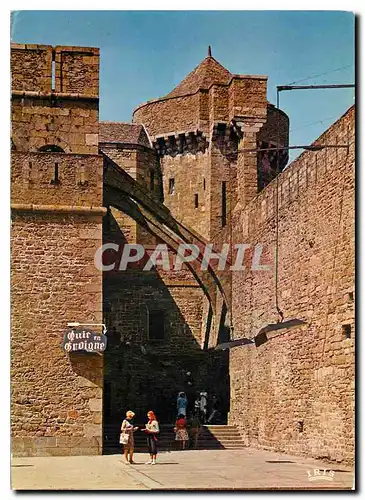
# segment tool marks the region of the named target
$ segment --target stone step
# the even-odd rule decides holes
[[[198,441],[198,449],[243,449],[245,445],[237,428],[231,425],[204,425],[201,429]],[[103,447],[104,453],[122,453],[122,447],[118,444],[120,427],[118,423],[113,423],[104,425],[104,442]],[[160,451],[171,451],[180,449],[180,444],[175,439],[175,435],[172,424],[165,424],[160,426],[160,432],[158,440],[158,447]],[[134,435],[136,452],[148,452],[148,447],[146,441],[146,435],[137,431]]]
[[[210,432],[229,431],[237,431],[237,429],[236,427],[220,426],[202,426],[202,429],[209,430]]]
[[[207,433],[206,433],[203,432],[198,435],[202,438],[209,439],[219,439],[232,438],[239,439],[241,438],[240,434],[219,434],[219,435]]]
[[[220,435],[224,436],[225,435],[240,435],[239,431],[237,430],[210,430],[202,429],[200,432],[200,434],[208,435],[212,435],[216,436]]]
[[[243,440],[240,438],[236,438],[230,439],[224,438],[226,439],[219,439],[209,438],[199,437],[199,442],[218,442],[230,444],[231,443],[240,442]]]

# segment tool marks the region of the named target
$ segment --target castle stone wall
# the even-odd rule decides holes
[[[183,223],[194,229],[202,235],[208,238],[209,232],[209,217],[210,211],[209,200],[209,159],[208,150],[204,153],[200,152],[196,154],[186,154],[174,156],[164,156],[161,160],[161,167],[163,175],[163,180],[164,202],[174,216]],[[169,187],[170,179],[174,181],[174,192],[169,194]],[[195,195],[198,195],[198,207],[195,206]]]
[[[287,330],[258,348],[254,346],[235,348],[230,351],[231,401],[230,423],[235,424],[240,428],[248,445],[268,449],[351,463],[354,458],[354,200],[354,108],[351,109],[322,135],[314,144],[350,144],[350,149],[326,149],[316,152],[305,152],[279,176],[279,245],[278,300],[285,319],[300,318],[308,323],[299,329]],[[275,242],[275,219],[276,181],[273,181],[242,210],[234,213],[233,231],[235,241],[252,244],[261,243],[265,246],[261,263],[271,265],[270,270],[233,272],[233,306],[235,338],[252,337],[263,327],[278,320],[275,305],[275,287],[273,265]],[[350,339],[346,335],[346,328],[351,328]]]
[[[33,91],[50,92],[52,87],[52,46],[32,44],[12,44],[11,59],[12,89],[27,91]]]
[[[143,124],[151,137],[166,134],[173,132],[188,131],[193,131],[198,128],[199,112],[199,91],[198,93],[182,97],[170,98],[153,101],[140,106],[133,112],[133,123]]]
[[[57,46],[55,49],[55,92],[78,94],[97,97],[99,94],[99,48],[87,47]]]
[[[12,220],[12,255],[11,278],[12,285],[11,304],[12,311],[11,400],[12,451],[17,456],[33,456],[91,454],[101,454],[102,416],[103,357],[98,355],[66,354],[61,346],[68,322],[102,323],[101,273],[96,271],[93,262],[95,251],[101,244],[101,217],[70,214],[64,215],[48,213],[14,212]]]
[[[13,203],[33,203],[47,205],[76,206],[102,206],[102,170],[103,160],[101,156],[95,155],[72,155],[61,153],[24,153],[12,152],[11,181],[11,195]],[[57,167],[57,181],[54,173]]]
[[[162,179],[161,168],[155,150],[143,147],[121,144],[117,145],[111,143],[107,144],[105,143],[100,145],[101,151],[138,182],[150,191],[158,200],[162,201]]]
[[[98,105],[99,53],[98,49],[90,48],[40,46],[37,50],[35,46],[11,44],[12,98],[11,118],[12,122],[12,148],[18,151],[35,152],[46,146],[57,146],[67,153],[90,154],[98,154]],[[54,64],[54,75],[52,79],[52,60]]]
[[[63,149],[65,153],[98,154],[98,103],[94,101],[79,101],[65,97],[58,97],[53,101],[47,97],[30,96],[22,97],[14,94],[12,104],[12,139],[15,150],[36,152],[42,147],[49,145],[54,145]]]
[[[248,117],[253,118],[262,118],[266,120],[267,109],[266,111],[267,101],[266,95],[267,87],[267,76],[257,76],[251,75],[247,76],[235,75],[230,83],[229,90],[229,119],[236,119],[239,117],[244,118]]]
[[[287,115],[282,111],[271,104],[268,104],[267,109],[267,120],[259,131],[257,135],[258,141],[264,142],[268,144],[277,144],[279,138],[279,145],[287,146],[289,139],[289,119]]]
[[[102,243],[102,217],[106,210],[102,207],[103,181],[103,159],[98,153],[98,49],[13,45],[11,50],[12,84],[12,130],[11,191],[12,225],[11,242],[11,371],[11,408],[12,452],[17,456],[79,455],[102,454],[102,412],[103,356],[92,354],[65,353],[61,347],[68,322],[102,324],[102,275],[94,264],[94,255]],[[37,152],[46,145],[54,152]]]

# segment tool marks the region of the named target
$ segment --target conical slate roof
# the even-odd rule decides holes
[[[192,72],[187,75],[185,79],[168,94],[167,97],[175,97],[184,95],[194,93],[200,88],[207,89],[214,83],[227,84],[230,80],[232,76],[230,72],[211,56],[209,54]]]

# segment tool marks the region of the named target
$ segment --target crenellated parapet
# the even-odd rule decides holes
[[[202,130],[196,130],[189,132],[175,132],[158,135],[152,138],[152,143],[155,150],[159,157],[170,156],[174,157],[179,154],[196,154],[200,152],[204,153],[208,148],[210,143],[214,143],[221,148],[225,146],[227,155],[237,150],[237,143],[244,136],[240,126],[236,122],[232,121],[231,123],[219,121],[213,122],[207,135]]]
[[[196,154],[200,152],[204,153],[210,143],[203,131],[195,130],[190,132],[177,132],[160,135],[155,136],[152,141],[153,142],[153,146],[159,157],[162,157],[167,155],[174,156],[187,153]]]
[[[99,93],[99,48],[89,47],[59,46],[54,47],[47,45],[11,43],[11,61],[12,91],[51,93],[53,91],[58,93],[83,95],[91,97],[98,97]]]

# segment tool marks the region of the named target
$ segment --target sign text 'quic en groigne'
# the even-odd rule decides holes
[[[107,339],[106,335],[97,333],[87,329],[77,329],[73,328],[65,332],[62,347],[65,352],[77,352],[82,351],[90,353],[96,353],[105,351],[107,344]]]

